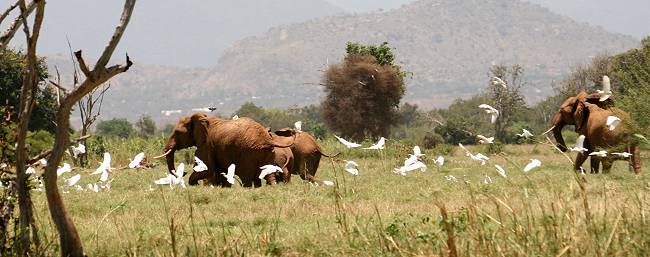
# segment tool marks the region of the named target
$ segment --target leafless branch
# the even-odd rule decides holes
[[[96,68],[100,67],[102,68],[106,66],[112,55],[116,47],[121,39],[124,32],[130,20],[132,11],[134,10],[135,1],[126,1],[125,3],[124,10],[121,17],[119,25],[116,28],[114,33],[112,37],[95,66]],[[128,54],[127,56],[127,64],[128,62]]]
[[[51,80],[48,80],[49,83],[58,89],[64,92],[64,94],[67,93],[67,90],[58,84],[58,83]]]
[[[22,17],[28,17],[36,8],[38,0],[30,2],[30,4],[26,6],[25,12],[15,18],[13,22],[9,26],[0,36],[0,50],[5,49],[6,47],[14,36],[16,32],[22,23]],[[24,2],[24,0],[20,0],[17,2]]]
[[[91,73],[85,61],[82,56],[82,52],[83,51],[79,50],[74,53],[74,54],[78,62],[79,66],[80,69],[87,79],[93,80],[95,79],[91,77]]]
[[[0,25],[4,20],[7,16],[8,16],[10,12],[16,8],[21,0],[18,0],[0,15]]]

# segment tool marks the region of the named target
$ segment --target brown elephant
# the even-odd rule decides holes
[[[318,182],[315,177],[322,156],[329,157],[336,157],[339,153],[332,155],[325,154],[320,147],[313,136],[306,132],[296,130],[289,128],[284,128],[271,133],[272,136],[285,144],[289,142],[293,139],[293,144],[290,148],[294,159],[293,164],[289,170],[291,174],[299,175],[303,180],[307,180],[311,182]],[[292,175],[285,176],[285,182],[289,182],[291,176]]]
[[[286,182],[286,183],[290,182],[291,177],[291,173],[290,169],[292,169],[294,162],[294,157],[292,152],[290,148],[284,148],[276,147],[273,149],[274,157],[274,164],[282,169],[282,174],[276,173],[267,176],[266,180],[268,184],[273,184],[277,181]]]
[[[552,128],[553,134],[558,144],[558,148],[563,151],[567,151],[567,147],[561,133],[562,129],[565,125],[575,125],[575,131],[580,134],[585,136],[584,147],[588,150],[583,153],[578,153],[574,166],[575,171],[579,171],[582,165],[590,153],[598,149],[603,149],[609,152],[630,152],[632,156],[629,160],[630,167],[638,174],[641,168],[640,159],[640,149],[637,143],[633,139],[632,131],[634,130],[634,125],[630,117],[626,112],[614,107],[609,107],[614,104],[609,100],[601,103],[598,99],[598,94],[589,94],[582,92],[574,97],[569,98],[561,105],[559,110],[554,116],[552,120]],[[616,116],[622,120],[619,126],[611,132],[607,126],[606,123],[608,116]],[[603,172],[609,172],[611,168],[613,160],[622,159],[608,154],[608,157],[602,158],[603,166]],[[591,173],[597,173],[598,171],[600,158],[591,157]]]
[[[236,164],[235,174],[241,179],[243,186],[249,187],[253,186],[257,187],[261,186],[261,181],[258,177],[261,171],[259,167],[268,164],[273,164],[274,158],[273,147],[286,148],[294,145],[291,139],[284,145],[271,137],[263,126],[249,118],[242,118],[235,120],[226,120],[208,116],[199,112],[192,115],[181,118],[175,127],[164,148],[164,154],[158,157],[166,156],[169,172],[174,169],[174,151],[196,146],[195,156],[202,160],[209,169],[201,173],[193,172],[188,183],[195,186],[200,179],[208,179],[211,184],[227,187],[231,186],[219,172],[225,172],[230,164]]]

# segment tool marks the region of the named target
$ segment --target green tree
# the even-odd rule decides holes
[[[155,134],[156,130],[156,125],[151,116],[147,115],[142,115],[135,124],[135,126],[137,129],[140,135],[146,137],[152,136]]]
[[[127,138],[133,134],[134,130],[132,124],[128,122],[128,120],[124,118],[114,118],[107,121],[100,121],[97,126],[97,130],[100,135],[109,136],[114,136],[123,138]]]
[[[376,138],[389,135],[391,127],[399,122],[398,105],[405,92],[404,79],[405,75],[401,70],[398,65],[394,64],[394,56],[387,43],[377,46],[364,46],[357,43],[348,43],[346,56],[341,64],[332,65],[325,73],[323,83],[327,95],[321,105],[323,120],[330,129],[341,133],[344,137],[348,137],[358,141],[368,136]]]
[[[519,90],[526,84],[523,80],[523,75],[524,71],[522,67],[518,65],[514,65],[509,68],[502,65],[495,65],[490,70],[490,81],[487,93],[490,104],[499,111],[499,115],[494,124],[494,135],[496,139],[504,143],[509,143],[507,130],[513,123],[516,119],[517,115],[525,108],[525,99]],[[505,86],[498,82],[500,80],[507,85]]]
[[[23,81],[23,69],[26,65],[26,61],[25,56],[22,52],[9,49],[0,50],[0,105],[5,106],[11,106],[17,110]],[[49,87],[39,88],[39,90],[36,95],[35,104],[30,120],[29,127],[29,131],[45,130],[53,134],[56,126],[53,122],[57,105],[55,92]],[[38,64],[38,80],[42,82],[48,77],[45,61],[41,57]]]

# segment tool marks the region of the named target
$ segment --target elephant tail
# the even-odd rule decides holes
[[[335,154],[332,155],[326,154],[321,151],[318,152],[322,155],[322,156],[330,158],[334,158],[341,154],[341,152],[339,152]]]

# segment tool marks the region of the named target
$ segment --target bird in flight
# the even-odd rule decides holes
[[[360,147],[361,145],[361,144],[350,142],[342,138],[335,135],[334,135],[336,139],[337,139],[348,148],[353,148]]]

